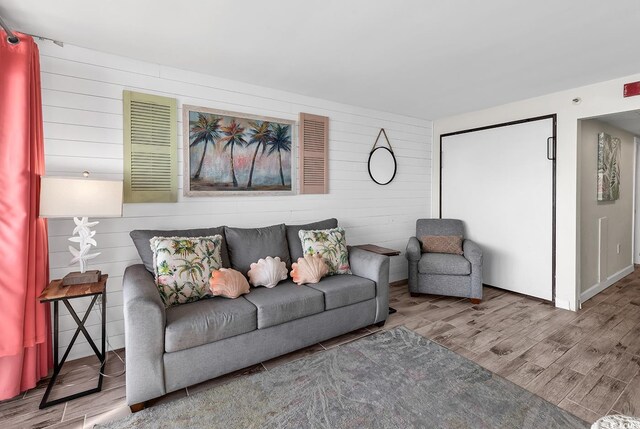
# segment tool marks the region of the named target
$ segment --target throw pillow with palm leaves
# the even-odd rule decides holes
[[[159,292],[166,307],[182,304],[198,300],[209,294],[209,280],[212,271],[221,268],[221,255],[222,235],[216,235],[207,237],[153,237],[149,242],[154,255],[155,277]]]
[[[327,264],[329,271],[328,275],[341,274],[351,274],[349,263],[348,252],[346,242],[345,232],[343,228],[338,228],[323,230],[300,230],[298,234],[302,245],[304,255],[310,255],[319,254]]]

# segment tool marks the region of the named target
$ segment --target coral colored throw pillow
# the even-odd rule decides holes
[[[209,285],[212,295],[217,296],[222,296],[228,298],[238,298],[241,294],[246,294],[250,292],[250,287],[248,281],[239,271],[232,269],[221,268],[214,271],[209,281]]]

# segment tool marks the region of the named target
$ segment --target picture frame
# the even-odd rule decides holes
[[[285,119],[183,104],[183,195],[187,197],[197,197],[235,195],[294,195],[297,191],[297,138],[296,121]]]
[[[620,171],[620,162],[621,142],[619,138],[613,137],[604,132],[599,132],[598,137],[597,172],[597,201],[602,202],[608,202],[620,199],[620,184],[621,180]]]

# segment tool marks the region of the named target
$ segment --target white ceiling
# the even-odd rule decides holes
[[[627,111],[629,112],[624,112],[601,116],[596,118],[594,118],[602,121],[621,129],[626,131],[640,138],[640,111]]]
[[[640,1],[636,0],[438,0],[182,0],[120,0],[98,1],[76,0],[2,0],[0,14],[16,29],[92,49],[340,102],[423,118],[433,119],[632,74],[640,71],[640,60],[637,27],[640,20]]]

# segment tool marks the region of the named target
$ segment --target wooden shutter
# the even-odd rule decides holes
[[[124,203],[159,202],[177,202],[177,107],[175,99],[127,91],[123,91],[124,109]]]
[[[321,116],[304,113],[300,113],[299,127],[300,139],[300,161],[299,165],[300,189],[300,194],[323,194],[328,193],[328,117]]]

